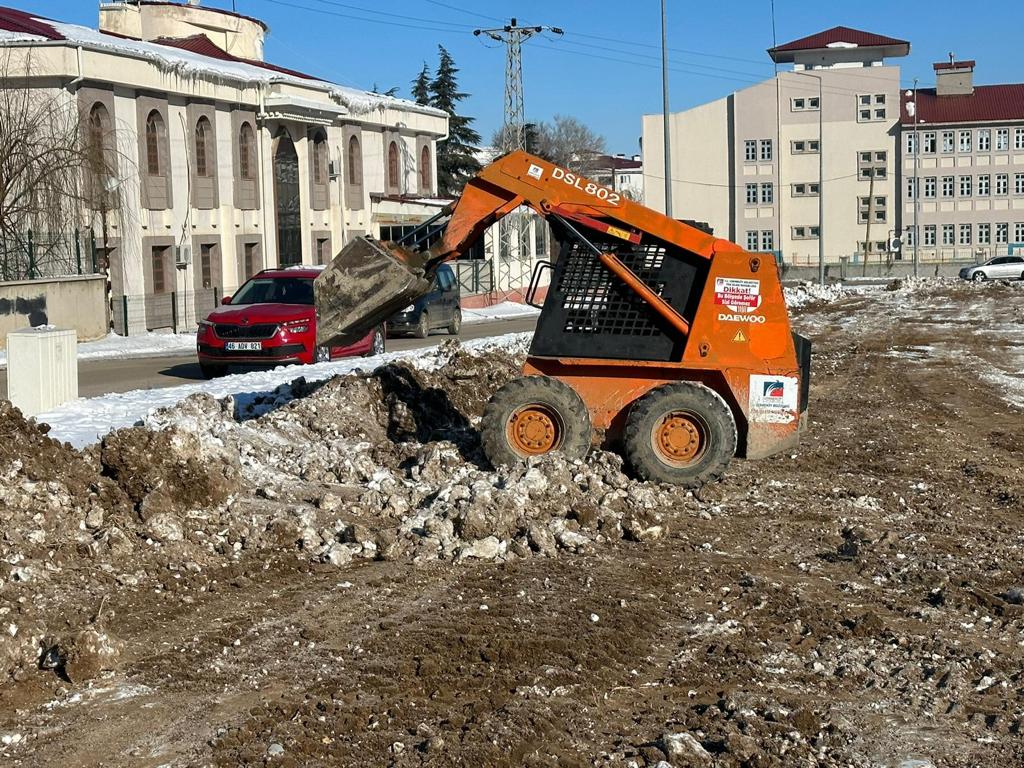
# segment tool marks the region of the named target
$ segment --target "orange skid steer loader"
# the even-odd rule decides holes
[[[696,486],[720,476],[734,455],[760,459],[795,445],[806,424],[811,342],[791,331],[777,266],[772,254],[754,253],[649,209],[565,169],[521,151],[497,159],[468,182],[460,198],[400,242],[379,242],[359,237],[343,250],[315,282],[319,344],[337,345],[363,333],[429,290],[438,264],[465,254],[489,226],[525,205],[548,221],[559,247],[555,262],[537,265],[527,297],[532,302],[543,270],[551,269],[550,283],[522,375],[504,386],[491,397],[480,426],[484,451],[495,466],[558,450],[570,456],[583,456],[595,441],[620,449],[638,476],[649,480]]]

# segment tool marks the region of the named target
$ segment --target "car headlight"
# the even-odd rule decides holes
[[[210,321],[204,319],[198,321],[198,326],[201,328],[212,328],[214,324]]]
[[[415,305],[408,305],[403,311],[404,313],[408,313],[416,311],[415,310]]]
[[[294,333],[306,333],[309,329],[309,325],[308,321],[300,321],[296,323],[285,323],[284,328],[287,332]]]

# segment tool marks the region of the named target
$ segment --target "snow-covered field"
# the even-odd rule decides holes
[[[226,376],[211,380],[169,388],[131,391],[72,401],[53,411],[37,416],[36,420],[50,425],[52,437],[81,448],[93,443],[112,430],[133,425],[158,409],[171,406],[194,394],[206,393],[218,398],[233,397],[239,406],[244,406],[246,402],[301,377],[309,381],[319,381],[361,370],[370,371],[384,364],[397,361],[406,362],[420,368],[431,369],[447,360],[447,348],[443,345],[414,351],[393,352],[366,358],[356,358],[305,366],[284,366],[269,370]],[[463,348],[471,351],[513,347],[527,344],[532,333],[520,333],[474,340],[462,344]]]
[[[77,356],[79,360],[108,359],[126,359],[136,357],[148,357],[184,354],[194,351],[196,343],[195,333],[150,333],[126,337],[112,333],[99,341],[81,342],[77,345]],[[6,367],[7,361],[6,351],[0,350],[0,368]]]

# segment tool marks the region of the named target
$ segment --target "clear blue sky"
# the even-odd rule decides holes
[[[460,86],[472,96],[463,102],[463,113],[477,118],[477,126],[486,141],[502,121],[505,52],[498,44],[472,35],[474,26],[499,26],[514,12],[521,24],[558,26],[566,30],[563,38],[546,35],[533,38],[523,48],[526,113],[529,120],[547,120],[557,113],[576,116],[605,137],[610,152],[637,152],[642,114],[661,111],[659,0],[530,0],[510,1],[450,0],[235,0],[236,11],[264,19],[271,29],[266,46],[267,60],[349,85],[384,90],[397,85],[403,97],[423,63],[436,64],[438,43],[446,45],[460,68]],[[1024,82],[1019,36],[1024,20],[1024,2],[1003,0],[980,5],[944,0],[865,0],[855,4],[801,0],[775,0],[777,42],[781,43],[840,24],[912,41],[911,55],[899,61],[905,88],[918,76],[922,87],[934,85],[931,63],[947,58],[948,52],[978,61],[975,83]],[[720,0],[716,3],[668,0],[671,106],[674,111],[709,101],[772,75],[774,69],[765,51],[773,42],[770,0]],[[0,0],[58,20],[96,26],[98,2],[89,0]],[[231,0],[203,0],[204,5],[232,9]]]

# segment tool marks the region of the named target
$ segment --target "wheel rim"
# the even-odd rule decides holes
[[[561,419],[555,410],[543,404],[534,403],[520,407],[510,417],[507,428],[507,434],[510,445],[521,456],[541,455],[557,449],[561,442],[564,432],[564,426]]]
[[[686,411],[672,411],[667,413],[654,424],[651,434],[651,442],[655,453],[661,461],[672,466],[681,467],[690,465],[700,460],[707,451],[709,430],[705,421],[699,415]]]

